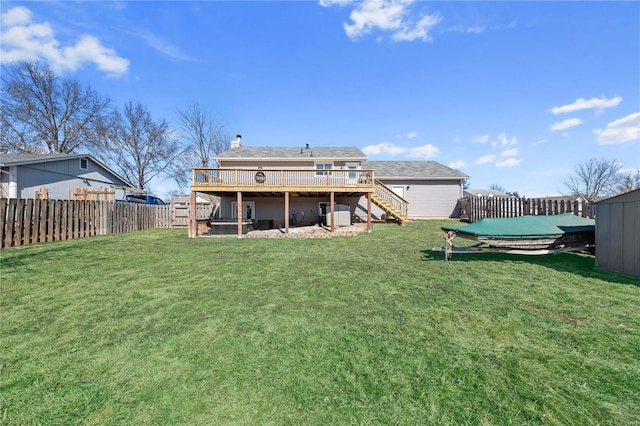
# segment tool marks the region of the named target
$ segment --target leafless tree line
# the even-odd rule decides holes
[[[574,169],[573,174],[567,177],[563,182],[570,195],[585,197],[588,201],[596,201],[601,198],[624,193],[640,188],[640,169],[625,171],[621,171],[623,165],[615,160],[599,159],[593,158],[585,162],[577,165]]]
[[[2,93],[0,105],[0,153],[69,153],[86,152],[93,155],[143,191],[153,178],[161,176],[172,179],[181,187],[189,185],[192,167],[215,167],[214,156],[230,148],[230,139],[221,124],[216,123],[212,114],[196,103],[175,111],[179,129],[172,130],[165,119],[154,119],[147,108],[138,102],[130,101],[121,107],[114,107],[110,99],[75,79],[58,75],[49,67],[40,63],[26,61],[2,68]]]

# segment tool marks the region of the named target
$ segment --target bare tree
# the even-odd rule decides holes
[[[626,193],[635,190],[640,189],[640,169],[636,169],[635,171],[620,172],[619,182],[616,188],[616,192],[620,194]]]
[[[12,66],[4,67],[2,75],[3,91],[0,107],[0,148],[5,152],[32,152],[71,153],[82,147],[88,147],[97,140],[97,125],[101,117],[106,111],[110,103],[108,98],[100,96],[88,85],[83,86],[75,79],[61,77],[55,74],[52,69],[36,62],[23,62]]]
[[[187,185],[191,179],[191,170],[195,167],[216,167],[215,155],[230,149],[230,136],[225,133],[222,125],[216,123],[212,115],[195,102],[185,108],[177,110],[177,115],[181,137],[186,141],[185,149],[179,159],[178,169],[174,172],[174,177],[177,183],[182,186]]]
[[[129,181],[133,183],[140,189],[144,189],[152,178],[165,174],[169,170],[181,152],[180,144],[169,137],[168,124],[163,120],[155,122],[146,108],[139,103],[128,102],[122,110],[116,109],[105,121],[102,127],[102,133],[101,143],[96,155],[116,170]]]
[[[565,179],[564,184],[570,192],[570,195],[583,196],[590,201],[594,201],[598,198],[613,193],[620,180],[619,170],[623,166],[615,160],[598,159],[592,158],[586,162],[578,165],[574,168],[574,174]]]

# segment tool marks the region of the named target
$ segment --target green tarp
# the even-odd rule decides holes
[[[495,239],[544,238],[555,237],[559,237],[567,233],[593,231],[595,228],[595,220],[579,217],[573,214],[564,214],[548,216],[525,216],[510,218],[494,218],[482,219],[468,225],[456,227],[448,226],[443,226],[441,229],[445,231],[454,231],[462,237],[466,234],[478,237],[485,237]]]

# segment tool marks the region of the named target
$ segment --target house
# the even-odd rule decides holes
[[[588,199],[585,197],[581,195],[562,195],[560,196],[556,196],[542,197],[542,199],[549,201],[556,201],[560,202],[561,201],[570,202],[587,203]]]
[[[466,189],[463,193],[463,197],[509,197],[509,195],[504,192],[499,190],[489,189]]]
[[[596,205],[595,231],[596,235],[596,263],[597,267],[607,270],[636,276],[640,277],[640,189],[599,201]]]
[[[216,156],[219,168],[195,168],[191,196],[194,200],[198,191],[220,197],[220,204],[216,214],[216,222],[237,227],[239,236],[252,224],[260,228],[281,228],[288,232],[289,227],[321,223],[332,228],[358,220],[366,222],[369,230],[373,219],[394,219],[401,222],[414,218],[451,216],[462,191],[462,183],[468,176],[434,162],[368,162],[365,153],[354,147],[244,147],[239,136],[230,149]],[[416,207],[415,212],[409,208],[410,203]],[[190,235],[195,237],[193,225]]]
[[[1,189],[3,198],[19,198],[23,199],[36,198],[63,200],[76,199],[80,196],[84,199],[123,199],[127,188],[132,188],[131,184],[90,155],[81,154],[8,154],[3,153],[0,160],[1,172]]]
[[[171,197],[171,203],[177,205],[186,206],[190,205],[190,194],[178,194]],[[196,198],[196,205],[208,205],[212,204],[211,199],[198,194]]]

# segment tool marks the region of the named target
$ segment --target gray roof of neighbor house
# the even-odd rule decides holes
[[[466,189],[462,194],[466,197],[472,196],[485,197],[493,196],[491,197],[509,197],[505,192],[499,190],[489,189]]]
[[[361,167],[365,169],[375,169],[375,178],[398,179],[440,179],[463,180],[469,177],[463,173],[434,161],[365,161]]]
[[[16,166],[67,160],[71,159],[86,158],[91,159],[91,160],[116,178],[120,180],[127,186],[133,187],[132,184],[89,154],[72,154],[50,153],[41,154],[37,153],[2,153],[0,156],[0,166],[6,167],[11,166]]]
[[[366,156],[361,150],[355,147],[255,147],[239,147],[227,150],[217,155],[215,159],[277,159],[294,160],[302,158],[327,159],[354,160],[365,160]]]
[[[69,159],[78,158],[90,157],[89,155],[79,154],[42,153],[2,153],[0,157],[0,164],[3,166],[9,166],[47,162]]]

